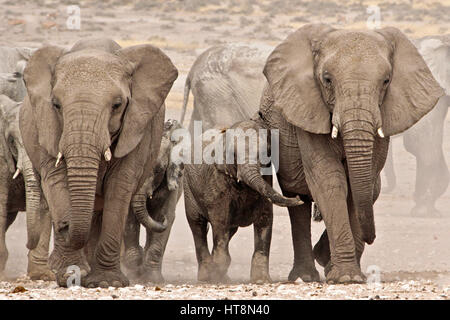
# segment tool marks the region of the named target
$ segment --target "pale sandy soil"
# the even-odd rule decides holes
[[[285,283],[293,258],[289,219],[286,209],[275,208],[275,215],[270,268],[273,284],[259,285],[248,284],[253,243],[252,227],[240,229],[229,245],[232,261],[229,272],[233,284],[223,285],[200,285],[196,283],[196,264],[193,241],[184,213],[183,199],[178,203],[177,216],[166,251],[163,272],[168,284],[157,288],[153,285],[132,283],[132,287],[121,289],[60,289],[53,283],[26,280],[25,218],[22,214],[6,234],[10,256],[6,269],[9,281],[0,282],[0,299],[325,299],[447,299],[450,293],[450,189],[439,200],[436,207],[442,212],[442,218],[413,218],[408,214],[414,204],[412,198],[415,175],[415,159],[403,149],[401,138],[393,141],[398,187],[392,194],[382,194],[375,206],[377,238],[373,245],[367,246],[362,261],[363,272],[373,267],[380,271],[381,285],[344,285],[334,286],[323,284]],[[90,37],[111,37],[124,46],[140,43],[151,43],[160,47],[171,57],[180,74],[167,100],[167,118],[179,118],[185,78],[195,58],[210,45],[227,42],[248,42],[275,45],[296,28],[308,22],[327,22],[337,26],[364,27],[367,16],[366,7],[377,3],[381,9],[382,25],[395,25],[412,37],[450,32],[450,17],[444,13],[450,11],[450,1],[348,1],[345,6],[332,1],[293,1],[212,1],[203,0],[179,1],[108,1],[93,6],[90,1],[81,1],[81,31],[68,31],[65,26],[67,1],[46,1],[0,0],[0,44],[36,46],[47,43],[69,46],[79,39]],[[446,120],[444,145],[447,162],[450,162],[450,115]],[[317,240],[324,228],[323,223],[313,223],[313,241]],[[27,291],[20,293],[10,293],[18,286],[23,286]]]

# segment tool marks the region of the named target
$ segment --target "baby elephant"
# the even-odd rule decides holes
[[[171,152],[176,143],[171,141],[172,131],[182,128],[176,120],[167,120],[165,124],[159,154],[153,173],[145,182],[142,188],[133,198],[131,203],[132,211],[129,215],[126,226],[124,239],[125,253],[122,260],[126,266],[140,281],[158,283],[165,282],[161,272],[164,252],[175,217],[175,209],[182,192],[183,163],[175,163],[171,158]],[[146,243],[144,251],[139,244],[140,223],[146,228]]]
[[[270,282],[269,267],[269,255],[272,230],[273,212],[272,203],[281,206],[296,206],[303,203],[299,198],[288,198],[281,195],[272,188],[272,175],[261,175],[261,169],[271,172],[270,163],[263,169],[260,159],[250,162],[250,147],[270,153],[270,133],[265,140],[259,129],[264,129],[258,116],[256,119],[239,122],[232,126],[234,138],[229,140],[229,131],[222,130],[213,142],[219,144],[213,149],[223,151],[223,164],[219,164],[217,153],[213,154],[217,163],[186,164],[184,176],[184,191],[186,214],[194,239],[198,264],[198,281],[205,281],[221,282],[229,280],[226,274],[231,261],[228,249],[228,243],[239,227],[246,227],[253,223],[254,229],[254,249],[250,276],[252,282]],[[208,221],[211,225],[213,232],[213,249],[210,255],[207,242]],[[249,132],[255,132],[253,143],[246,143],[246,136],[250,137]],[[236,136],[238,143],[234,144]],[[202,136],[208,135],[209,130]]]

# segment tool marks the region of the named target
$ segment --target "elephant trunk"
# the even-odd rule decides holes
[[[373,209],[373,191],[374,187],[373,174],[373,168],[374,128],[370,120],[363,120],[359,117],[352,119],[344,119],[342,129],[343,141],[349,175],[350,185],[354,206],[361,228],[362,234],[362,238],[366,243],[370,244],[374,241],[376,236]]]
[[[133,196],[131,203],[131,207],[133,212],[136,216],[138,221],[149,231],[162,232],[166,230],[168,226],[168,222],[165,217],[162,223],[154,220],[150,215],[147,210],[146,203],[146,195],[140,193]]]
[[[261,195],[265,197],[271,202],[279,206],[284,207],[288,207],[301,205],[303,203],[298,196],[295,198],[289,198],[282,195],[275,190],[273,188],[267,181],[262,178],[260,171],[260,166],[257,164],[245,164],[243,165],[238,165],[238,179],[241,180],[254,190],[261,194]]]
[[[36,248],[40,239],[41,223],[40,219],[41,215],[40,216],[41,191],[40,187],[33,170],[32,165],[30,160],[26,157],[27,158],[22,160],[23,166],[23,175],[25,184],[26,200],[26,210],[27,232],[27,243],[26,245],[29,250]]]
[[[83,144],[75,143],[65,148],[64,155],[67,167],[67,181],[70,197],[71,207],[70,211],[69,232],[69,245],[74,249],[81,249],[85,244],[88,238],[93,214],[96,191],[98,171],[101,157],[100,151],[91,144]]]

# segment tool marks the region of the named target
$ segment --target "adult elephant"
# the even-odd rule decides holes
[[[49,259],[50,266],[56,271],[58,285],[65,286],[70,273],[66,268],[72,264],[81,268],[81,285],[89,287],[127,286],[129,282],[120,269],[120,249],[125,221],[129,211],[132,198],[152,171],[160,145],[163,129],[165,109],[164,101],[177,75],[177,70],[169,59],[161,50],[150,45],[134,46],[122,49],[117,43],[108,39],[79,40],[69,51],[56,46],[46,46],[37,50],[28,62],[24,75],[28,93],[20,114],[20,128],[25,148],[41,180],[42,188],[50,210],[55,231],[54,249]],[[90,249],[89,267],[84,259],[81,250],[85,246]]]
[[[436,201],[447,189],[450,179],[450,175],[443,151],[443,131],[447,113],[450,106],[450,34],[441,36],[429,36],[413,41],[436,79],[445,91],[445,96],[441,97],[434,109],[422,119],[419,123],[408,130],[402,136],[404,145],[406,150],[416,157],[416,178],[413,198],[416,204],[411,211],[412,216],[440,216],[435,206]],[[396,179],[391,146],[384,172],[387,179],[387,192],[392,191],[396,185]]]
[[[30,48],[22,47],[16,47],[0,46],[0,94],[6,95],[11,99],[18,102],[23,100],[26,94],[26,89],[23,80],[23,71],[27,62],[35,50]]]
[[[27,246],[29,250],[27,273],[32,280],[54,280],[54,275],[47,266],[51,228],[51,222],[49,214],[45,207],[45,200],[42,199],[40,186],[34,174],[31,163],[25,151],[19,129],[19,112],[21,103],[12,100],[4,95],[0,95],[0,203],[0,274],[3,273],[8,256],[5,239],[6,231],[16,218],[18,211],[26,211],[27,229]]]
[[[260,113],[270,127],[279,130],[280,141],[279,145],[280,159],[278,180],[285,196],[300,195],[305,204],[298,207],[289,208],[294,250],[294,264],[289,276],[290,281],[299,277],[305,281],[319,280],[319,276],[314,263],[314,257],[311,246],[311,201],[316,201],[324,220],[326,229],[316,253],[325,265],[326,280],[331,283],[364,282],[364,277],[359,264],[365,243],[371,244],[375,239],[373,204],[379,195],[380,185],[380,173],[386,158],[390,136],[406,130],[432,109],[443,92],[415,47],[399,29],[389,27],[374,31],[339,30],[325,24],[308,24],[295,32],[274,49],[264,66],[264,74],[268,82],[261,100]]]
[[[215,127],[220,128],[227,128],[239,121],[247,120],[257,112],[261,95],[265,81],[262,71],[266,59],[273,48],[262,45],[226,44],[209,48],[198,57],[191,68],[186,80],[184,91],[184,98],[180,123],[183,124],[186,112],[190,89],[194,97],[194,105],[189,126],[191,137],[194,132],[194,121],[202,121],[202,127],[204,131]]]

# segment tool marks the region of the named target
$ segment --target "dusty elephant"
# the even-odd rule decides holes
[[[450,175],[443,149],[443,140],[444,124],[450,103],[450,34],[441,36],[430,36],[416,40],[414,42],[434,76],[445,91],[445,96],[440,98],[435,108],[414,126],[409,129],[401,136],[406,150],[416,157],[416,174],[415,189],[413,197],[416,204],[410,213],[414,216],[436,216],[440,215],[435,207],[435,203],[439,197],[443,195],[447,188],[450,180]],[[396,187],[396,177],[394,169],[394,162],[391,146],[384,171],[387,183],[386,192],[390,192]]]
[[[257,112],[262,91],[265,82],[262,71],[266,58],[273,48],[262,45],[226,44],[209,48],[198,57],[191,68],[187,77],[184,90],[184,98],[180,123],[183,124],[186,112],[190,89],[194,97],[193,111],[189,125],[190,134],[193,135],[193,127],[194,121],[202,121],[203,131],[212,128],[227,128],[239,121],[247,120]]]
[[[178,142],[170,140],[174,131],[182,128],[176,120],[168,120],[165,124],[159,154],[153,172],[143,185],[139,193],[132,200],[132,210],[129,214],[125,229],[123,262],[127,268],[134,272],[140,281],[158,283],[165,282],[162,273],[162,265],[165,249],[175,217],[176,205],[182,193],[182,180],[184,164],[175,160],[171,158],[172,149]],[[146,228],[146,242],[144,250],[139,244],[140,224]],[[165,229],[161,229],[154,220],[162,222]]]
[[[23,47],[14,47],[0,46],[0,94],[6,95],[11,99],[18,102],[23,100],[26,94],[26,89],[23,80],[23,73],[26,63],[31,56],[35,49]]]
[[[239,227],[245,227],[253,224],[255,241],[251,267],[251,282],[270,282],[269,267],[269,255],[272,232],[273,211],[272,203],[281,206],[297,206],[303,203],[299,198],[288,198],[281,195],[272,188],[272,175],[262,175],[261,169],[264,165],[271,172],[270,163],[264,164],[258,161],[251,162],[249,145],[256,146],[257,150],[266,150],[270,154],[270,134],[259,139],[259,129],[265,129],[260,118],[236,123],[230,129],[236,129],[237,144],[233,143],[235,138],[229,139],[228,134],[211,129],[203,134],[204,149],[209,144],[213,144],[215,162],[210,163],[206,162],[199,164],[186,164],[184,178],[184,193],[186,216],[194,238],[196,254],[198,263],[198,281],[227,281],[226,274],[231,261],[228,249],[229,242]],[[207,242],[208,222],[211,224],[213,235],[213,248],[210,254]],[[245,143],[245,135],[251,131],[255,133],[255,139]],[[206,136],[210,133],[217,133],[214,142],[208,143]],[[244,140],[245,149],[240,151],[237,147]],[[233,161],[224,160],[228,154],[234,155]],[[239,161],[237,157],[246,157]],[[216,158],[217,155],[224,158]]]
[[[120,269],[120,248],[125,223],[133,196],[140,188],[152,171],[160,145],[163,130],[165,109],[164,101],[177,75],[177,70],[169,59],[161,50],[150,45],[142,45],[122,48],[112,40],[104,39],[79,40],[70,50],[55,46],[45,46],[34,52],[25,69],[24,77],[28,93],[20,113],[20,128],[25,148],[33,165],[40,177],[42,189],[48,204],[55,232],[54,249],[49,258],[49,264],[56,274],[58,285],[65,286],[71,273],[67,266],[76,265],[81,269],[81,285],[88,287],[126,286],[130,283]],[[88,265],[82,253],[83,246],[87,252]]]
[[[376,239],[373,206],[380,192],[380,172],[385,162],[390,136],[406,130],[432,109],[443,92],[415,47],[399,29],[389,27],[373,31],[339,30],[325,24],[309,24],[294,32],[272,51],[263,70],[268,83],[261,101],[260,111],[268,126],[280,129],[280,166],[277,176],[283,192],[286,196],[301,195],[310,199],[303,206],[289,208],[294,250],[294,263],[288,279],[293,280],[299,277],[305,281],[318,280],[311,243],[311,201],[316,201],[325,222],[326,232],[316,246],[315,256],[325,268],[326,280],[332,283],[364,282],[364,277],[360,267],[360,259],[366,243],[371,244]]]
[[[12,100],[4,95],[0,95],[0,134],[1,150],[0,161],[0,200],[0,275],[4,270],[8,255],[8,251],[5,242],[5,235],[8,228],[14,221],[19,211],[26,211],[27,223],[27,248],[30,250],[28,254],[28,274],[32,280],[51,280],[55,277],[47,266],[51,228],[51,220],[44,200],[41,196],[41,189],[33,171],[31,163],[25,151],[19,129],[19,112],[21,103]]]

